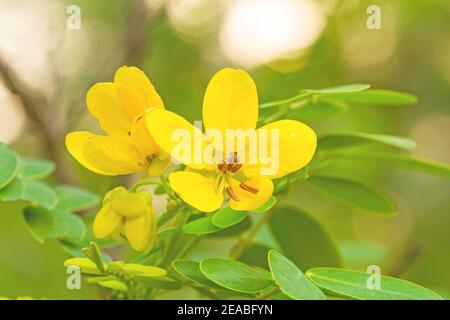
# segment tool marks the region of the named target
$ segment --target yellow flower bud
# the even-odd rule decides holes
[[[156,219],[156,213],[152,205],[152,201],[151,194],[145,190],[140,190],[136,192],[130,191],[122,187],[118,187],[107,193],[103,201],[103,206],[96,216],[93,225],[93,229],[94,235],[98,238],[104,238],[111,236],[115,239],[126,238],[135,251],[146,251],[150,249],[156,237],[157,226]]]

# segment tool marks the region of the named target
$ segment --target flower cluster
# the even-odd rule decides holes
[[[125,66],[118,69],[113,82],[95,84],[87,93],[87,105],[90,112],[99,122],[106,135],[97,135],[87,132],[73,132],[67,135],[66,144],[71,155],[88,169],[101,175],[122,175],[140,172],[152,177],[160,176],[167,170],[172,162],[183,163],[186,169],[182,170],[169,173],[168,179],[171,190],[187,204],[202,212],[218,211],[226,200],[232,209],[245,211],[256,210],[267,202],[275,189],[272,180],[285,176],[306,166],[313,156],[316,149],[317,140],[315,132],[305,124],[292,120],[280,120],[257,128],[259,108],[256,84],[246,72],[227,68],[220,71],[210,80],[205,93],[203,105],[203,122],[206,130],[214,130],[224,138],[216,140],[180,116],[164,108],[163,102],[150,81],[140,69]],[[99,238],[110,236],[125,237],[136,251],[145,251],[151,246],[156,232],[155,212],[151,205],[151,196],[145,191],[133,192],[119,186],[108,194],[94,222],[94,234]],[[238,148],[230,152],[228,146],[234,143],[226,132],[231,129],[246,132],[254,132],[257,137],[262,131],[277,132],[276,141],[270,133],[267,139],[259,141],[257,148],[269,150],[263,154],[256,152],[256,162],[248,162],[248,155],[252,148],[248,139]],[[179,143],[173,134],[181,129],[188,133],[189,156],[179,154]],[[277,162],[276,171],[269,172],[263,168],[268,165],[263,158],[275,158]],[[215,163],[206,161],[202,154],[210,154],[219,160]],[[276,144],[276,149],[268,148],[269,144]]]

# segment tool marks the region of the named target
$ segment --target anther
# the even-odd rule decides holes
[[[240,200],[238,196],[236,194],[231,187],[227,187],[227,192],[231,199],[236,200],[234,201],[238,201]]]
[[[256,188],[252,186],[250,186],[244,183],[242,183],[241,182],[240,187],[243,189],[254,194],[257,194],[259,190]]]

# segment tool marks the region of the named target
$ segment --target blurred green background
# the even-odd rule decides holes
[[[203,93],[210,77],[221,68],[227,66],[244,68],[252,74],[258,87],[260,103],[294,96],[301,88],[319,88],[350,83],[368,83],[375,87],[411,92],[420,98],[416,106],[383,108],[355,106],[340,117],[307,123],[320,134],[335,129],[404,135],[419,143],[413,154],[450,164],[450,150],[447,139],[450,135],[450,2],[434,0],[359,1],[353,0],[151,0],[144,1],[108,0],[62,1],[0,0],[0,124],[0,140],[5,141],[22,155],[50,158],[58,164],[54,181],[79,185],[103,195],[112,185],[129,181],[97,176],[86,171],[70,158],[64,146],[64,135],[73,130],[100,131],[85,107],[85,93],[96,82],[112,80],[115,70],[122,65],[136,65],[147,73],[169,109],[177,112],[193,121],[200,119]],[[289,201],[306,209],[318,219],[339,242],[349,267],[364,270],[370,264],[379,264],[383,273],[397,273],[401,277],[434,289],[445,297],[450,297],[450,243],[449,180],[398,170],[376,162],[346,161],[329,168],[332,173],[368,180],[388,191],[398,201],[400,210],[396,216],[385,218],[355,211],[299,186]],[[2,204],[0,208],[0,296],[28,296],[57,299],[88,298],[88,291],[68,291],[65,285],[66,275],[62,263],[68,257],[53,240],[39,245],[28,232],[21,212],[23,204]],[[381,30],[369,30],[366,25],[367,9],[373,3],[381,8]],[[2,85],[5,72],[12,77],[21,92],[31,103],[19,98]],[[196,249],[217,254],[217,247],[227,245],[211,241]],[[81,28],[71,29],[79,9]],[[172,297],[188,297],[186,292]]]

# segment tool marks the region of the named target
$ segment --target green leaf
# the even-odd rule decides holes
[[[216,226],[220,228],[226,228],[235,225],[240,222],[246,217],[248,213],[245,211],[237,211],[233,209],[229,206],[228,206],[221,209],[216,213],[213,215],[212,219],[212,223]]]
[[[20,160],[18,176],[23,179],[29,179],[31,180],[44,178],[52,174],[55,169],[55,166],[53,162],[45,160],[25,158],[21,158]]]
[[[318,141],[318,148],[323,149],[332,149],[336,148],[349,147],[363,143],[374,142],[406,150],[411,150],[415,148],[416,144],[413,140],[406,138],[397,136],[376,134],[365,133],[359,132],[337,132],[335,133],[331,133],[321,136]]]
[[[380,289],[371,288],[373,277],[377,276],[369,273],[348,270],[335,268],[314,268],[307,271],[306,276],[318,286],[327,292],[337,295],[354,299],[367,300],[443,300],[440,296],[432,291],[416,284],[403,280],[386,276],[381,276],[380,285]]]
[[[271,196],[266,203],[261,206],[261,207],[257,209],[252,211],[253,212],[261,214],[266,212],[269,210],[276,204],[277,200],[275,196]]]
[[[239,258],[239,261],[243,262],[250,265],[256,266],[267,269],[269,267],[267,259],[267,255],[269,250],[268,248],[262,245],[258,244],[253,244],[249,246],[244,250]]]
[[[305,276],[297,266],[291,261],[275,250],[271,250],[268,255],[268,259],[271,272],[274,279],[282,292],[293,299],[300,300],[325,300],[326,298],[320,289],[309,280]]]
[[[134,280],[147,287],[152,288],[167,290],[176,290],[181,288],[182,287],[182,283],[178,281],[176,281],[166,277],[148,277],[142,276],[136,275],[138,276],[133,276],[133,280]]]
[[[61,185],[55,187],[55,192],[57,196],[58,200],[55,210],[68,211],[76,211],[85,210],[96,206],[99,202],[99,197],[95,194],[89,191],[71,186]]]
[[[349,103],[371,105],[411,105],[417,103],[417,97],[411,94],[402,92],[387,90],[370,89],[370,90],[345,94],[340,94],[338,99]]]
[[[86,232],[85,224],[82,218],[70,212],[66,211],[58,211],[52,210],[51,213],[53,217],[55,224],[55,228],[54,233],[51,237],[55,237],[69,239],[74,239],[79,240],[83,238]]]
[[[28,180],[15,179],[5,187],[0,190],[0,199],[4,201],[14,201],[23,200],[31,202],[35,202],[40,204],[49,209],[55,206],[57,202],[57,198],[55,192],[50,188],[46,185],[38,181]]]
[[[200,269],[200,265],[198,262],[183,260],[176,260],[172,262],[173,269],[185,278],[199,285],[215,288],[222,288],[222,287],[211,281],[202,273]]]
[[[287,115],[287,118],[301,121],[306,120],[312,120],[328,118],[340,115],[348,109],[348,105],[340,101],[328,99],[328,100],[319,101],[315,103],[309,103],[301,107],[297,108],[293,108],[293,110],[289,111]]]
[[[223,229],[218,230],[218,231],[213,233],[209,233],[207,236],[209,238],[218,238],[220,239],[225,238],[234,237],[248,230],[252,225],[251,219],[247,216],[240,222],[230,227]]]
[[[254,293],[259,292],[274,284],[274,282],[269,272],[265,270],[253,268],[241,262],[231,260],[216,258],[208,258],[201,261],[200,266],[201,271],[208,279],[225,288],[239,292],[248,293]]]
[[[183,230],[185,233],[197,235],[207,234],[216,232],[222,229],[213,224],[212,219],[214,215],[210,214],[206,216],[206,217],[194,220],[184,225]]]
[[[99,285],[108,289],[110,289],[120,291],[128,291],[128,289],[127,285],[123,282],[119,280],[108,280],[104,281],[98,282]]]
[[[405,169],[416,171],[438,176],[450,178],[450,166],[443,164],[435,162],[406,155],[401,155],[389,153],[377,153],[369,152],[361,153],[339,152],[333,152],[328,155],[333,158],[352,159],[364,159],[379,160],[386,161],[393,164]]]
[[[82,273],[93,275],[98,275],[103,273],[97,268],[97,267],[95,263],[91,260],[87,258],[80,258],[76,257],[78,258],[71,258],[65,261],[64,263],[64,267],[75,266],[81,267],[80,268]]]
[[[318,94],[328,94],[332,95],[339,94],[352,94],[356,92],[360,92],[366,90],[370,88],[370,84],[348,84],[350,85],[345,85],[333,87],[322,89],[305,89],[300,92],[304,92]]]
[[[11,182],[17,174],[19,166],[19,159],[15,152],[8,148],[5,144],[0,142],[0,189],[1,189]]]
[[[342,266],[341,258],[337,246],[331,237],[315,219],[305,212],[298,208],[287,206],[278,207],[269,220],[270,226],[274,235],[287,257],[291,260],[301,269],[306,270],[309,268],[319,266],[327,266],[338,267]]]
[[[385,215],[394,213],[397,211],[397,207],[394,201],[388,195],[383,192],[378,190],[370,185],[365,183],[344,178],[328,176],[324,176],[314,175],[305,181],[307,185],[311,186],[325,194],[333,198],[346,204],[368,212]]]
[[[28,207],[24,209],[24,218],[26,222],[28,228],[30,232],[33,236],[38,242],[42,243],[48,238],[52,237],[54,233],[55,227],[55,223],[52,214],[46,209],[42,207]]]

